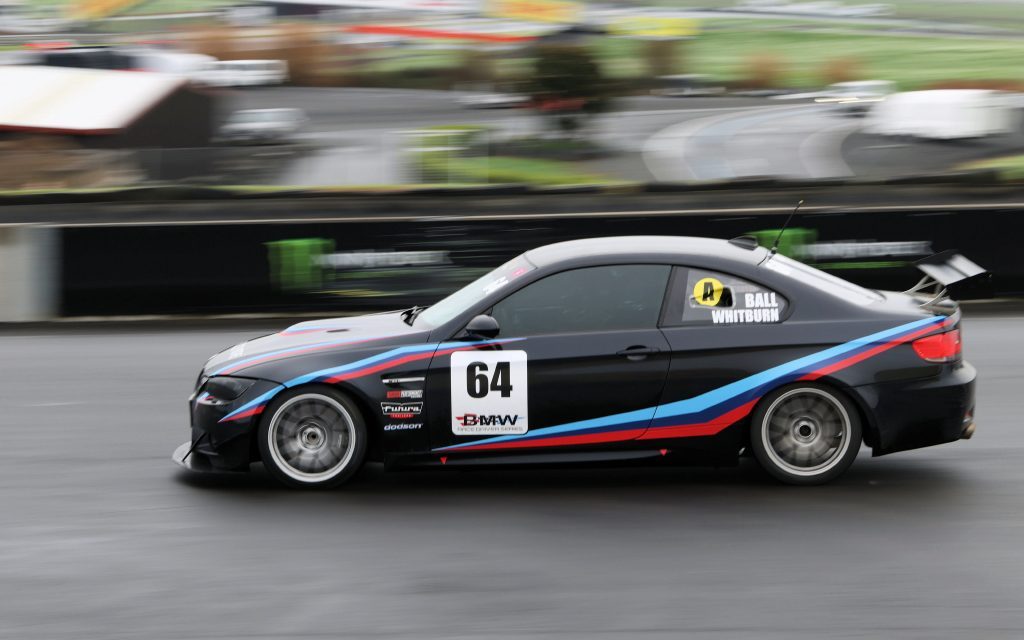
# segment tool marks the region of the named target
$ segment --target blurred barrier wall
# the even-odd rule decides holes
[[[59,264],[60,258],[57,241],[59,233],[56,229],[30,226],[0,226],[0,322],[17,322],[43,320],[55,316],[58,312],[59,288],[61,284]]]
[[[287,223],[289,203],[281,203],[273,219],[225,221],[246,208],[246,203],[225,203],[218,208],[222,223],[69,227],[61,230],[60,313],[67,316],[94,315],[308,311],[331,312],[377,311],[431,303],[516,254],[540,245],[575,238],[623,235],[691,235],[727,238],[750,233],[769,245],[787,216],[783,209],[770,213],[702,213],[642,212],[640,203],[633,212],[543,213],[548,199],[535,196],[531,206],[520,214],[476,216],[459,214],[456,206],[435,209],[430,215],[335,215],[331,221],[305,220]],[[991,270],[1000,296],[1024,295],[1024,261],[1019,260],[1019,240],[1024,223],[1018,208],[950,210],[917,208],[903,211],[827,211],[796,215],[781,246],[782,251],[868,287],[905,290],[919,278],[912,261],[934,252],[954,248]],[[24,269],[40,257],[15,241],[12,255],[21,255],[22,275],[35,283],[40,278]],[[24,297],[22,316],[47,308]],[[140,210],[172,210],[176,205],[139,205]],[[324,204],[318,214],[331,216],[330,204]],[[132,216],[131,207],[122,207],[121,215]],[[395,204],[396,211],[415,205]]]

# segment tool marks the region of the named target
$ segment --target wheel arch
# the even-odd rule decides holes
[[[371,400],[355,386],[344,382],[329,384],[318,382],[309,382],[291,387],[282,387],[282,391],[290,391],[308,388],[330,388],[342,394],[354,403],[361,414],[366,426],[367,443],[366,458],[372,460],[380,460],[382,456],[381,436],[382,423],[377,413],[372,410],[373,405]],[[258,438],[252,437],[250,444],[250,459],[254,461],[261,461]],[[264,411],[259,417],[260,422],[270,419],[269,412]]]
[[[373,411],[374,401],[356,386],[343,381],[329,386],[348,397],[356,406],[362,414],[366,427],[367,443],[366,458],[377,462],[383,459],[382,433],[383,423],[379,411]]]
[[[865,399],[856,387],[849,385],[837,378],[830,376],[824,376],[813,381],[828,386],[846,395],[852,402],[857,410],[861,422],[862,436],[864,443],[873,448],[877,447],[879,440],[879,430],[875,415],[870,409]]]
[[[777,385],[765,392],[754,406],[749,414],[743,420],[744,427],[748,428],[754,414],[764,401],[765,398],[781,389],[798,385],[802,382],[808,382],[824,386],[834,390],[849,398],[857,411],[860,420],[863,440],[870,447],[875,448],[879,440],[879,431],[875,417],[864,398],[857,390],[857,388],[847,384],[840,379],[830,376],[823,376],[812,380],[797,380]]]

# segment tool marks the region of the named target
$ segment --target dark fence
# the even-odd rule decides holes
[[[553,215],[526,219],[510,216],[389,219],[301,223],[156,226],[76,227],[62,229],[61,311],[64,316],[93,315],[317,311],[371,311],[430,303],[506,259],[538,245],[577,238],[629,235],[689,235],[725,238],[752,233],[769,245],[787,214],[730,215],[717,213],[674,215],[623,213],[611,215]],[[850,280],[875,288],[898,289],[910,287],[918,278],[911,262],[932,252],[955,248],[993,272],[998,296],[1024,295],[1024,259],[1019,245],[1024,225],[1017,209],[932,211],[930,210],[808,213],[795,216],[781,246],[784,252]]]

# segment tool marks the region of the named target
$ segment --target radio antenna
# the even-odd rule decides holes
[[[788,227],[792,219],[805,201],[801,199],[796,206],[791,212],[787,218],[783,226],[780,230],[770,250],[770,257],[775,255],[777,253],[778,247],[784,232]]]

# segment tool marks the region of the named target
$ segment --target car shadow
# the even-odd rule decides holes
[[[717,496],[726,499],[756,496],[826,496],[856,499],[860,496],[896,504],[907,497],[921,504],[931,499],[944,503],[970,489],[975,481],[971,475],[935,460],[873,459],[861,458],[843,477],[827,485],[810,487],[796,487],[785,485],[768,476],[753,460],[743,459],[738,466],[718,468],[662,465],[650,467],[593,467],[469,469],[442,469],[387,471],[379,464],[368,464],[343,487],[324,491],[298,492],[282,487],[257,462],[250,473],[202,474],[178,469],[174,479],[183,486],[217,493],[303,495],[331,496],[341,500],[371,498],[383,499],[383,503],[408,499],[429,500],[433,497],[487,498],[497,502],[512,497],[567,495],[575,499],[602,498],[611,495],[627,499],[633,496],[648,499],[662,496],[676,498],[681,495]]]

